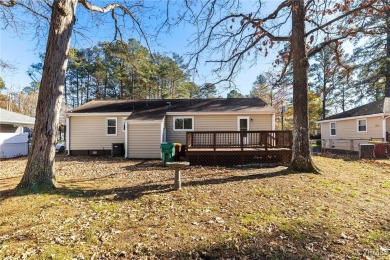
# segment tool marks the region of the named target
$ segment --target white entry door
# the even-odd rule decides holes
[[[249,121],[250,123],[249,117],[238,117],[237,119],[237,123],[238,131],[249,131]],[[243,136],[243,143],[246,144],[247,144],[247,136],[246,132]]]

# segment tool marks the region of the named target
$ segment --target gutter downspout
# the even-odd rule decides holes
[[[273,114],[272,115],[271,130],[274,131],[275,131],[275,113]]]
[[[386,126],[387,126],[386,122],[389,117],[390,119],[390,115],[389,115],[385,117],[385,115],[381,116],[383,117],[382,128],[383,140],[386,141],[387,141],[386,138],[387,138],[386,133]],[[389,139],[388,141],[390,141]]]
[[[70,118],[67,114],[66,121],[66,143],[67,155],[70,155]]]
[[[128,122],[129,121],[125,120],[125,155],[124,157],[125,159],[128,158]]]

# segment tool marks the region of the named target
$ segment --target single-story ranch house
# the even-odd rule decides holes
[[[23,156],[28,154],[28,142],[29,134],[24,132],[24,127],[34,127],[35,118],[18,113],[6,110],[0,108],[0,158],[10,158],[18,156]]]
[[[92,101],[68,112],[66,121],[67,127],[66,149],[70,155],[110,155],[113,143],[124,143],[124,158],[161,159],[160,144],[164,142],[172,142],[186,144],[186,131],[248,131],[275,130],[275,110],[259,98],[237,98],[227,99],[219,98],[217,99],[181,99],[159,100],[118,100]]]
[[[371,140],[377,140],[388,141],[388,134],[390,131],[390,98],[386,97],[377,101],[328,117],[317,122],[321,124],[321,130],[322,148],[326,150],[343,151],[359,151],[359,144],[366,144]]]

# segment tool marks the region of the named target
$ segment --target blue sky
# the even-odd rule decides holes
[[[37,45],[37,42],[33,35],[26,32],[23,36],[17,34],[10,30],[2,30],[0,33],[0,57],[16,67],[16,71],[0,71],[0,75],[5,82],[8,89],[12,88],[13,90],[17,91],[28,85],[32,81],[26,72],[29,66],[33,63],[39,62],[39,53],[44,52],[45,47],[42,45]],[[188,40],[194,32],[194,28],[185,27],[181,25],[172,29],[171,34],[163,34],[159,36],[158,43],[151,43],[151,47],[153,51],[160,52],[170,56],[174,52],[182,55],[188,51]],[[272,53],[266,58],[260,58],[255,66],[251,67],[244,67],[237,75],[234,81],[239,91],[243,94],[248,94],[256,78],[260,73],[268,70],[272,61],[276,57]],[[72,47],[81,48],[90,47],[103,40],[111,41],[113,38],[112,24],[101,25],[97,28],[89,19],[88,28],[83,32],[88,35],[88,40],[73,33],[72,42]],[[197,84],[202,84],[206,82],[213,82],[217,79],[210,73],[210,67],[202,63],[198,70],[199,76],[194,79]],[[226,97],[226,84],[218,85],[221,96]],[[85,13],[79,14],[77,22],[82,24]],[[269,5],[272,9],[279,1],[271,1]],[[82,9],[80,5],[78,10]]]

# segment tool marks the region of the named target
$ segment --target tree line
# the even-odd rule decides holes
[[[205,83],[199,86],[191,80],[192,74],[184,60],[179,54],[173,53],[172,57],[159,53],[152,53],[135,39],[131,39],[126,42],[119,40],[112,42],[101,42],[90,48],[70,49],[68,57],[69,61],[66,77],[64,92],[64,100],[69,107],[73,108],[95,99],[164,99],[187,98],[210,98],[217,97],[217,87],[211,83]],[[39,63],[33,63],[28,72],[32,79],[38,79],[31,84],[39,85],[43,64]]]
[[[390,9],[388,0],[352,0],[344,1],[326,0],[322,1],[304,0],[283,0],[271,10],[264,10],[264,1],[249,3],[240,0],[224,1],[215,0],[211,1],[180,1],[166,4],[165,15],[161,16],[161,11],[157,7],[161,23],[155,32],[161,32],[165,28],[169,29],[181,22],[187,22],[196,28],[190,62],[195,67],[199,66],[202,57],[207,57],[206,62],[214,64],[217,68],[216,73],[226,71],[226,76],[221,76],[219,82],[228,81],[247,63],[260,61],[262,56],[267,56],[272,48],[281,49],[274,63],[282,66],[277,82],[285,81],[286,75],[291,75],[293,117],[294,121],[292,158],[290,170],[302,172],[319,172],[311,159],[309,137],[309,74],[310,60],[327,47],[333,47],[335,51],[334,60],[346,75],[346,84],[360,76],[350,76],[353,69],[345,63],[342,57],[343,42],[359,41],[360,36],[385,34],[390,39],[389,26]],[[43,17],[50,24],[37,109],[35,133],[31,152],[24,175],[18,187],[32,189],[53,187],[54,161],[53,143],[56,137],[52,130],[58,127],[59,113],[64,87],[71,35],[76,21],[76,8],[80,6],[91,12],[111,13],[115,35],[121,35],[121,31],[126,23],[136,32],[147,41],[148,37],[140,17],[150,17],[152,9],[144,4],[133,6],[122,0],[103,6],[93,5],[89,0],[64,0],[44,1],[47,12],[41,12],[35,1],[0,0],[3,11],[0,16],[5,24],[11,25],[14,15],[8,8],[19,7],[31,12],[37,20]],[[126,94],[122,88],[111,89],[109,83],[110,72],[105,72],[101,77],[99,95],[134,95],[135,88]],[[175,85],[170,77],[168,82],[159,82],[158,88],[150,86],[150,94],[162,98],[164,84]],[[390,96],[390,61],[386,59],[386,96]],[[386,26],[385,30],[375,24],[376,19],[384,19]],[[379,63],[371,63],[372,76],[374,79]],[[166,95],[171,95],[174,88],[169,87]],[[176,4],[174,12],[169,12],[171,5]],[[134,83],[145,83],[133,77]],[[362,60],[357,67],[361,67],[367,60]],[[386,52],[390,53],[389,43]],[[372,81],[366,81],[371,86]]]

